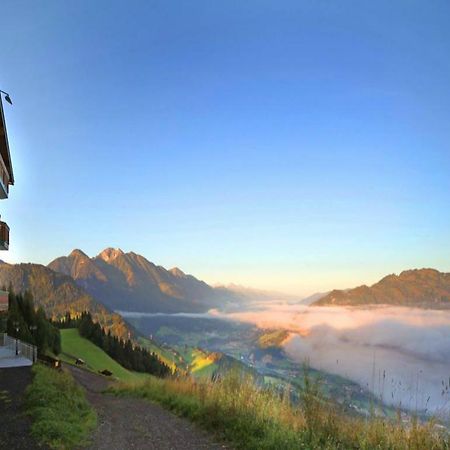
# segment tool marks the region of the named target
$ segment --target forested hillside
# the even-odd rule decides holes
[[[126,324],[120,315],[113,313],[97,301],[83,289],[75,283],[71,277],[53,271],[47,267],[37,264],[12,264],[0,263],[0,286],[6,287],[11,286],[15,293],[21,293],[28,291],[32,294],[36,307],[42,307],[48,316],[55,319],[63,317],[67,311],[74,315],[78,315],[85,311],[90,311],[94,319],[115,335],[127,339],[129,333],[133,334],[133,330]]]

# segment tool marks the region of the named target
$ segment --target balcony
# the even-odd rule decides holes
[[[8,250],[9,248],[9,229],[8,225],[4,222],[0,220],[0,250]]]
[[[0,156],[0,199],[4,199],[8,198],[9,191],[10,177],[8,171],[5,166],[3,159]]]

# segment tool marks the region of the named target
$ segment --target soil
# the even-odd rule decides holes
[[[10,368],[0,369],[0,449],[15,450],[48,449],[46,445],[40,445],[31,437],[31,418],[25,414],[24,397],[27,386],[31,383],[33,375],[32,376],[31,367],[19,367],[17,368]]]
[[[108,386],[110,380],[106,378],[76,367],[66,365],[76,379],[86,390],[88,399],[97,411],[99,418],[98,428],[92,437],[92,443],[89,449],[96,450],[122,450],[126,449],[153,450],[211,450],[231,448],[225,445],[216,442],[206,433],[187,420],[176,416],[164,409],[159,405],[144,400],[127,397],[115,397],[114,395],[102,393]]]

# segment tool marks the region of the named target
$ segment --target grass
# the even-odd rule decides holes
[[[208,353],[203,351],[199,349],[193,349],[192,352],[191,371],[193,375],[200,376],[211,376],[218,367],[216,363],[217,359],[217,355],[213,353]]]
[[[218,365],[216,363],[218,359],[217,354],[209,352],[206,352],[198,348],[194,348],[190,347],[178,349],[172,352],[168,349],[164,349],[155,345],[151,340],[142,337],[138,339],[139,344],[157,354],[161,360],[171,368],[173,372],[177,369],[187,369],[196,377],[210,376],[218,369]]]
[[[67,363],[74,364],[77,358],[81,359],[86,363],[84,367],[92,371],[97,373],[102,370],[106,369],[112,372],[114,377],[123,382],[138,382],[150,376],[148,374],[132,372],[126,369],[114,360],[101,349],[87,339],[80,336],[77,329],[63,329],[61,332],[62,353],[58,357]]]
[[[138,342],[141,346],[154,353],[157,354],[161,361],[165,363],[169,367],[170,367],[173,373],[176,370],[178,365],[182,365],[183,361],[181,360],[169,350],[163,348],[155,344],[152,340],[142,337],[138,338]]]
[[[36,439],[56,449],[70,449],[87,444],[89,435],[96,426],[97,420],[96,414],[86,399],[83,389],[79,387],[69,373],[58,371],[38,364],[33,367],[34,377],[32,384],[26,390],[26,403],[27,411],[33,419],[32,432]]]
[[[285,450],[289,449],[378,450],[384,449],[401,450],[450,450],[449,437],[438,433],[432,421],[426,424],[415,421],[405,424],[399,420],[391,421],[375,417],[369,419],[349,416],[344,414],[337,405],[332,404],[323,397],[317,383],[306,374],[303,390],[299,392],[300,405],[292,405],[290,391],[281,396],[275,389],[259,389],[249,376],[242,375],[236,371],[232,371],[225,377],[215,382],[204,380],[200,382],[192,378],[150,379],[140,385],[119,385],[110,389],[117,395],[130,395],[155,401],[178,414],[194,421],[206,429],[215,433],[238,449],[262,449]]]

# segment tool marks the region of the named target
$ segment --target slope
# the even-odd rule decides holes
[[[85,311],[90,311],[94,318],[103,326],[119,337],[127,338],[129,333],[133,334],[133,330],[126,324],[120,315],[111,312],[101,304],[96,301],[70,277],[53,271],[47,267],[37,264],[13,264],[0,263],[0,286],[11,286],[15,292],[21,292],[28,290],[33,294],[35,305],[43,307],[49,317],[61,319],[68,310],[73,316]]]
[[[142,380],[150,375],[134,373],[128,370],[123,367],[114,360],[101,349],[88,340],[80,336],[77,329],[63,329],[61,332],[61,337],[62,351],[60,357],[63,361],[73,364],[79,358],[85,362],[87,368],[96,373],[105,369],[111,371],[113,377],[125,382],[132,382]]]
[[[125,253],[119,249],[107,248],[95,257],[90,258],[80,250],[73,250],[70,255],[58,258],[51,262],[48,267],[55,271],[71,276],[81,286],[95,298],[114,310],[169,313],[180,312],[204,312],[211,308],[220,306],[222,301],[227,301],[227,294],[222,291],[217,291],[204,282],[186,274],[177,268],[167,270],[163,267],[155,265],[142,256],[133,252]]]
[[[345,305],[354,306],[384,304],[415,307],[441,309],[450,308],[450,273],[443,273],[433,269],[415,269],[401,272],[399,276],[394,274],[385,277],[370,287],[365,285],[353,289],[345,290],[334,290],[314,303],[313,306],[337,305]]]

